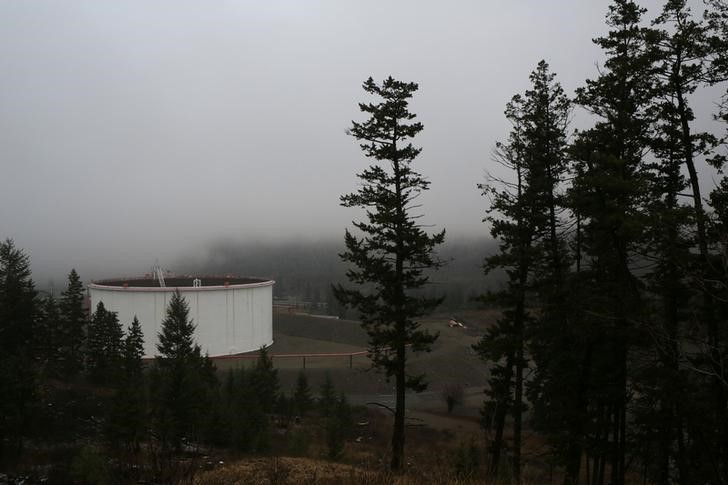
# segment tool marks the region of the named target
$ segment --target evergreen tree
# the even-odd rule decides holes
[[[313,401],[312,399],[311,392],[305,372],[301,370],[298,375],[296,383],[296,387],[293,398],[294,400],[296,413],[300,416],[304,417],[310,409]]]
[[[296,412],[296,406],[295,401],[292,397],[290,398],[283,393],[280,393],[277,398],[274,408],[274,414],[276,414],[280,424],[279,425],[285,428],[288,428],[289,424],[293,418]]]
[[[709,238],[715,251],[713,266],[716,275],[714,283],[717,319],[719,324],[715,347],[711,346],[709,338],[702,346],[699,353],[687,368],[690,380],[703,383],[702,391],[693,398],[699,403],[710,403],[710,409],[706,411],[700,407],[695,415],[704,418],[695,434],[697,438],[692,456],[704,457],[697,463],[703,465],[702,473],[694,474],[706,482],[711,481],[728,483],[728,434],[726,430],[727,422],[715,419],[728,412],[722,400],[728,391],[728,370],[725,365],[715,365],[719,363],[728,362],[728,307],[728,242],[728,178],[724,177],[711,193],[709,203],[713,211],[709,234]],[[707,435],[715,444],[706,444],[703,440]],[[698,451],[710,447],[707,453]],[[726,16],[728,19],[728,7],[726,7]]]
[[[36,397],[36,369],[33,352],[33,337],[37,315],[37,295],[31,276],[29,257],[9,239],[0,243],[0,397],[0,460],[10,455],[17,456],[23,445],[23,436],[32,418],[32,404]]]
[[[710,332],[706,346],[709,350],[700,363],[701,371],[707,369],[708,373],[713,376],[711,384],[714,406],[714,417],[724,425],[717,432],[719,437],[716,452],[719,461],[723,466],[719,467],[722,479],[728,483],[728,390],[725,385],[726,367],[720,363],[725,361],[725,356],[728,351],[728,333],[725,328],[728,317],[728,310],[725,306],[725,253],[724,240],[725,221],[718,208],[725,209],[724,202],[726,188],[725,177],[710,195],[711,205],[717,210],[712,234],[708,234],[709,242],[713,241],[715,253],[706,272],[705,286],[717,295],[714,299],[716,314],[712,316]],[[711,62],[709,69],[709,80],[712,85],[722,85],[723,94],[718,103],[718,110],[714,117],[718,121],[723,123],[724,129],[720,138],[716,143],[720,148],[713,151],[706,161],[722,171],[728,158],[728,80],[728,2],[724,0],[705,0],[710,8],[706,13],[710,38],[709,42]]]
[[[61,373],[59,367],[59,363],[62,347],[61,333],[63,329],[58,304],[52,296],[48,296],[40,303],[39,316],[35,334],[36,350],[41,368],[41,373],[55,377],[60,377]]]
[[[569,288],[578,288],[577,327],[539,334],[549,339],[542,344],[544,358],[537,365],[541,384],[533,398],[543,426],[547,429],[567,467],[567,482],[577,483],[585,444],[593,461],[593,483],[604,483],[606,470],[611,473],[610,481],[615,485],[623,485],[625,480],[628,437],[628,404],[632,397],[628,361],[644,340],[642,323],[644,314],[643,284],[635,274],[635,258],[645,244],[650,168],[645,159],[653,133],[655,87],[653,51],[648,47],[653,30],[642,26],[643,10],[632,0],[615,0],[609,8],[607,23],[611,29],[607,36],[595,39],[607,56],[598,78],[586,81],[586,86],[577,90],[576,103],[597,117],[594,127],[579,133],[572,150],[576,166],[569,202],[572,212],[578,216],[579,270]],[[565,418],[569,424],[566,430],[560,429]]]
[[[68,276],[68,284],[66,290],[62,293],[60,305],[61,316],[63,323],[63,331],[61,335],[61,354],[60,358],[63,362],[62,369],[67,377],[71,377],[77,374],[84,368],[84,344],[87,319],[83,306],[84,298],[83,285],[76,271],[72,269]]]
[[[86,355],[85,360],[85,366],[92,381],[97,381],[103,378],[99,375],[103,372],[100,370],[104,365],[105,361],[103,340],[103,334],[105,322],[108,318],[106,308],[101,300],[95,310],[91,315],[89,322],[87,336],[87,342],[85,346]]]
[[[161,330],[157,347],[159,354],[155,359],[157,381],[153,389],[153,413],[155,430],[165,452],[179,449],[185,439],[193,439],[202,435],[205,423],[205,409],[209,405],[214,385],[214,367],[209,359],[201,355],[201,349],[194,341],[195,324],[189,318],[189,306],[177,289],[172,295]]]
[[[232,445],[238,450],[246,452],[264,452],[270,449],[270,441],[268,417],[263,409],[262,402],[255,389],[255,369],[248,370],[241,368],[230,382],[232,389],[230,396],[230,424]]]
[[[268,413],[272,412],[277,399],[279,385],[277,369],[273,368],[272,360],[269,356],[266,347],[264,346],[260,348],[259,355],[254,368],[250,376],[252,385],[260,402],[263,412]]]
[[[143,343],[144,345],[143,334],[140,322],[135,315],[124,340],[123,351],[123,369],[125,378],[129,380],[136,380],[142,377],[143,371],[143,358],[144,352]]]
[[[562,247],[560,213],[563,209],[559,187],[563,180],[566,167],[566,129],[569,113],[569,102],[545,61],[541,61],[530,77],[533,87],[522,95],[516,95],[508,105],[505,113],[513,127],[508,144],[498,144],[498,161],[513,171],[515,182],[503,188],[501,184],[486,184],[479,186],[491,200],[487,221],[492,224],[491,235],[501,242],[499,253],[486,258],[485,272],[505,268],[508,279],[506,287],[496,297],[505,310],[502,317],[474,347],[481,357],[495,365],[491,374],[489,396],[493,403],[495,435],[491,448],[490,472],[496,475],[503,445],[503,430],[507,414],[513,415],[514,424],[512,465],[514,476],[520,477],[520,462],[524,384],[524,371],[528,365],[526,358],[529,334],[533,333],[534,317],[527,308],[528,293],[539,292],[546,304],[542,310],[542,319],[557,318],[563,306],[563,280],[566,258]]]
[[[0,322],[2,334],[0,341],[0,349],[3,354],[12,353],[28,352],[31,348],[37,308],[37,295],[31,275],[30,262],[28,256],[20,249],[16,248],[12,240],[8,239],[0,244]]]
[[[89,324],[88,333],[87,356],[87,371],[90,379],[95,383],[101,385],[117,385],[119,376],[119,368],[122,363],[123,330],[116,313],[106,310],[103,302],[99,302]]]
[[[655,159],[649,166],[651,170],[647,185],[650,197],[645,206],[648,219],[644,252],[648,254],[651,266],[644,280],[649,291],[649,314],[645,315],[652,344],[639,352],[639,358],[633,357],[632,381],[638,396],[634,401],[635,433],[639,435],[641,448],[649,451],[644,455],[646,474],[659,483],[691,483],[688,457],[695,438],[705,439],[712,433],[713,425],[703,430],[700,423],[707,410],[698,411],[695,401],[684,399],[685,394],[698,395],[700,391],[682,368],[681,343],[696,325],[704,325],[708,335],[715,332],[713,292],[706,283],[709,256],[705,213],[695,164],[715,143],[714,136],[694,131],[694,115],[688,99],[706,79],[709,47],[706,24],[693,18],[684,0],[668,0],[653,24],[649,39],[654,62],[654,98],[655,130],[649,144]],[[692,205],[685,205],[679,198],[692,191]],[[700,308],[700,323],[691,320],[692,308]],[[699,448],[705,450],[717,449],[711,443],[701,442]],[[698,251],[698,259],[690,251],[695,243]],[[683,177],[682,166],[689,178]]]
[[[444,231],[431,236],[426,233],[418,222],[415,199],[429,187],[429,182],[411,167],[421,149],[413,146],[410,140],[423,130],[422,123],[412,121],[417,116],[408,110],[408,101],[419,86],[415,83],[405,83],[389,77],[379,86],[370,77],[363,85],[364,91],[382,99],[375,103],[360,103],[359,108],[370,117],[362,123],[354,122],[348,133],[358,140],[365,155],[377,162],[357,175],[363,184],[359,191],[342,197],[342,205],[346,207],[360,207],[366,210],[367,221],[353,224],[364,235],[358,238],[347,230],[345,237],[346,250],[340,257],[354,266],[346,272],[348,279],[363,289],[348,289],[339,284],[335,289],[337,299],[358,311],[360,320],[369,337],[369,349],[373,365],[384,370],[388,378],[394,378],[396,391],[395,417],[393,429],[391,467],[395,470],[402,468],[404,454],[405,389],[421,391],[426,388],[423,375],[408,375],[406,365],[408,351],[428,351],[437,337],[422,329],[416,319],[427,314],[442,302],[442,298],[430,298],[415,292],[429,283],[425,271],[439,267],[440,263],[434,256],[434,249],[444,241]]]
[[[333,412],[336,400],[336,394],[332,378],[329,372],[327,371],[323,382],[320,387],[318,403],[320,409],[323,416],[327,417],[334,413]]]
[[[140,323],[135,316],[123,341],[121,378],[119,388],[113,400],[111,413],[108,421],[107,434],[113,443],[123,444],[128,449],[134,452],[139,452],[146,425],[146,412],[143,369],[143,335]]]
[[[705,3],[710,7],[705,14],[707,21],[710,51],[709,56],[711,60],[709,71],[708,81],[714,85],[724,84],[728,79],[728,0],[706,0]],[[728,89],[725,90],[718,104],[718,111],[715,116],[716,119],[728,125]],[[712,161],[714,165],[720,166],[726,161],[726,153],[714,154]],[[728,140],[728,129],[721,140],[725,144]]]
[[[159,340],[157,347],[159,354],[157,359],[160,364],[167,364],[174,365],[199,359],[201,355],[201,350],[194,342],[194,332],[196,327],[189,317],[189,306],[178,290],[173,293],[167,309],[165,318],[162,323],[162,329],[158,336]]]
[[[327,452],[328,458],[332,460],[339,459],[342,455],[346,439],[350,436],[352,423],[351,416],[351,410],[347,400],[344,394],[340,394],[339,398],[334,400],[333,413],[326,419],[325,426]]]

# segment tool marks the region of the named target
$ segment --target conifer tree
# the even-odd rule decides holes
[[[546,303],[541,313],[543,319],[554,318],[563,305],[562,286],[566,260],[562,246],[560,212],[564,209],[559,192],[566,168],[566,129],[569,113],[569,102],[545,61],[541,61],[530,77],[533,87],[522,95],[516,95],[508,105],[505,113],[513,127],[508,144],[498,144],[498,161],[513,172],[514,183],[484,184],[479,186],[491,200],[487,221],[492,224],[491,235],[501,242],[499,253],[486,258],[486,272],[496,269],[505,269],[508,277],[507,285],[496,297],[505,310],[502,317],[474,347],[483,359],[496,364],[491,374],[489,395],[494,406],[495,437],[491,448],[490,472],[496,475],[503,445],[503,432],[506,416],[510,414],[514,420],[512,465],[514,476],[520,477],[522,418],[524,407],[524,370],[529,366],[526,359],[529,335],[533,333],[534,317],[527,307],[528,294],[540,293]]]
[[[90,321],[88,331],[87,356],[86,362],[89,378],[95,383],[101,385],[117,385],[119,376],[119,369],[122,362],[123,330],[116,313],[106,310],[104,303],[100,301]]]
[[[255,384],[254,369],[247,370],[243,366],[238,372],[233,374],[229,382],[233,392],[229,392],[230,404],[230,424],[231,442],[234,447],[241,451],[248,452],[266,452],[270,446],[269,428],[268,417],[263,409],[260,397],[256,391]]]
[[[725,302],[725,254],[724,239],[720,239],[725,229],[725,220],[721,219],[724,214],[716,215],[715,224],[708,236],[709,242],[713,242],[716,254],[712,255],[708,269],[705,284],[717,296],[714,300],[716,313],[710,321],[712,327],[706,343],[709,350],[700,363],[702,369],[707,368],[709,373],[714,376],[711,383],[714,406],[714,417],[724,425],[718,432],[718,444],[715,448],[720,461],[723,465],[720,469],[724,481],[728,482],[728,390],[725,385],[726,366],[722,364],[728,351],[728,334],[725,323],[728,319],[728,310],[722,302]],[[716,143],[717,147],[707,159],[710,164],[719,169],[723,169],[728,157],[728,2],[724,0],[705,0],[710,8],[706,13],[708,26],[710,53],[709,80],[712,85],[721,86],[722,96],[717,103],[718,109],[713,117],[724,124],[720,138]],[[711,205],[716,209],[721,206],[726,192],[725,177],[710,195]]]
[[[333,412],[336,400],[336,394],[332,378],[328,370],[325,374],[324,381],[320,386],[318,404],[321,411],[322,415],[326,417],[330,416]]]
[[[708,410],[700,409],[697,411],[708,411],[697,415],[703,418],[702,426],[696,431],[697,438],[694,453],[704,458],[702,473],[696,474],[701,479],[718,483],[724,482],[728,483],[728,433],[726,429],[728,423],[716,419],[728,412],[723,400],[728,392],[728,370],[725,365],[715,365],[728,362],[728,305],[724,302],[728,302],[728,179],[725,175],[710,194],[709,204],[713,211],[710,225],[709,238],[715,251],[713,265],[716,276],[714,286],[716,301],[720,303],[716,310],[719,327],[715,346],[711,346],[708,340],[692,363],[696,368],[688,366],[690,380],[703,381],[702,391],[693,398],[699,403],[706,402],[711,404]],[[706,444],[703,440],[707,435],[713,443]],[[728,5],[725,12],[728,21]],[[708,453],[705,453],[705,447],[709,447]]]
[[[29,257],[20,249],[16,247],[12,240],[8,239],[0,243],[0,443],[0,460],[12,455],[17,457],[23,445],[23,435],[31,418],[31,406],[36,396],[36,372],[34,359],[33,336],[37,315],[37,294],[32,280]]]
[[[708,30],[710,51],[709,56],[711,61],[710,63],[708,81],[713,85],[725,85],[728,80],[728,0],[706,0],[705,2],[709,7],[705,14]],[[728,125],[728,89],[724,88],[722,97],[718,103],[718,111],[715,115],[716,119]],[[726,153],[714,154],[713,164],[718,166],[724,163],[726,159]],[[728,126],[721,139],[724,144],[728,141]]]
[[[146,412],[143,370],[143,335],[140,323],[135,316],[123,341],[122,358],[121,362],[122,366],[119,388],[114,398],[108,424],[107,433],[113,443],[120,443],[127,447],[130,451],[139,452],[146,425]]]
[[[263,412],[268,413],[272,412],[277,399],[279,385],[277,369],[273,368],[272,360],[269,356],[266,347],[264,346],[259,349],[259,355],[254,368],[250,376],[253,387],[261,405]]]
[[[642,325],[645,307],[643,302],[642,283],[635,274],[634,261],[646,238],[646,205],[649,201],[650,168],[645,159],[653,133],[655,82],[653,73],[654,57],[648,42],[654,31],[641,25],[644,11],[632,0],[615,0],[607,13],[608,35],[594,40],[606,53],[606,60],[598,76],[577,90],[576,103],[597,117],[594,127],[579,133],[572,150],[576,163],[575,176],[569,199],[572,212],[579,215],[579,237],[582,262],[576,281],[583,296],[579,302],[579,327],[566,340],[555,334],[551,353],[560,357],[563,365],[545,370],[544,381],[555,385],[542,387],[539,399],[543,404],[541,416],[551,423],[567,464],[567,474],[570,484],[578,481],[583,445],[590,442],[593,470],[598,470],[593,483],[604,483],[606,470],[611,474],[610,480],[615,485],[623,485],[625,480],[628,436],[628,406],[631,396],[628,358],[644,340]],[[558,387],[559,367],[576,370],[569,393]],[[558,419],[572,415],[566,434],[558,431]]]
[[[696,166],[700,159],[716,142],[713,136],[695,131],[695,117],[688,98],[706,81],[709,47],[706,24],[693,17],[685,0],[668,0],[653,23],[648,39],[654,64],[653,73],[655,131],[649,143],[655,161],[648,164],[647,188],[650,198],[645,201],[646,223],[644,252],[651,266],[643,279],[650,294],[645,318],[652,345],[640,350],[639,359],[633,358],[632,382],[638,393],[633,406],[635,432],[640,436],[641,446],[651,450],[644,458],[648,476],[659,483],[691,483],[688,462],[692,437],[710,435],[710,430],[696,432],[704,412],[694,407],[699,403],[684,398],[685,393],[697,396],[700,392],[682,366],[681,343],[695,325],[702,325],[710,335],[715,325],[713,297],[705,282],[708,265],[707,217],[703,204]],[[700,309],[698,321],[691,321],[692,308]],[[680,197],[692,195],[692,204],[685,204]],[[712,448],[704,443],[699,447],[704,450]],[[697,258],[691,251],[693,244],[697,250]]]
[[[429,187],[429,182],[411,166],[421,149],[413,146],[411,141],[424,127],[408,109],[409,100],[418,88],[417,83],[405,83],[389,77],[379,85],[370,77],[363,85],[365,92],[378,98],[375,103],[360,103],[358,108],[370,118],[360,123],[354,121],[348,133],[359,141],[365,155],[376,162],[358,175],[363,185],[357,192],[342,196],[341,201],[344,207],[359,207],[366,210],[366,222],[355,222],[354,226],[363,234],[358,237],[347,230],[345,236],[346,251],[340,257],[353,266],[347,272],[347,278],[360,289],[345,288],[341,285],[335,286],[335,296],[343,303],[358,311],[362,325],[368,334],[370,355],[374,366],[383,369],[387,377],[395,380],[396,397],[392,444],[391,469],[401,469],[404,455],[405,389],[421,391],[426,388],[423,375],[409,375],[406,366],[408,352],[428,351],[437,337],[421,328],[417,319],[433,310],[442,302],[442,298],[430,298],[415,292],[429,283],[426,271],[438,268],[441,264],[434,255],[435,248],[444,241],[445,232],[428,235],[418,221],[416,198]]]
[[[296,383],[296,388],[293,397],[297,414],[304,417],[310,409],[313,401],[312,399],[311,392],[305,372],[301,370],[298,375]]]
[[[61,359],[63,363],[63,371],[68,378],[78,374],[84,367],[84,346],[87,318],[83,306],[84,298],[83,285],[76,271],[72,269],[68,276],[68,284],[66,289],[61,295],[60,308],[63,325],[61,352]]]
[[[175,365],[197,359],[201,356],[201,351],[194,341],[195,324],[189,317],[189,305],[181,295],[179,291],[174,291],[166,312],[166,316],[162,323],[162,329],[159,335],[159,342],[157,346],[159,364]]]
[[[143,334],[140,322],[135,315],[129,327],[124,340],[123,351],[123,364],[124,376],[129,380],[136,380],[142,377],[143,370],[143,365],[142,360],[144,353],[143,343],[144,345]]]
[[[39,316],[35,336],[37,353],[41,367],[41,373],[56,377],[60,377],[59,361],[62,348],[62,339],[61,339],[63,328],[58,304],[52,296],[48,296],[40,302]]]
[[[345,396],[342,392],[338,398],[334,400],[334,404],[331,415],[326,420],[325,427],[327,450],[328,458],[334,460],[339,459],[342,455],[346,440],[351,432],[351,409]]]
[[[210,374],[215,370],[208,358],[201,356],[201,350],[194,340],[195,323],[189,318],[189,306],[178,290],[173,293],[167,309],[166,316],[162,323],[162,331],[158,334],[159,342],[157,346],[158,354],[155,359],[155,364],[158,381],[152,390],[154,423],[157,435],[165,452],[179,450],[184,440],[202,435],[205,415],[204,410],[210,400],[211,386],[215,385]]]
[[[0,350],[4,353],[25,353],[31,350],[35,320],[37,309],[37,295],[32,278],[29,257],[20,249],[15,247],[14,241],[8,239],[0,244],[0,321],[2,336],[0,343]]]

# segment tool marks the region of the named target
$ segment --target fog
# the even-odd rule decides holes
[[[30,254],[38,284],[60,279],[74,266],[85,279],[143,273],[158,258],[164,266],[183,265],[186,257],[197,260],[219,241],[265,244],[282,241],[319,242],[341,239],[345,227],[361,213],[338,206],[339,196],[357,188],[356,173],[368,165],[356,142],[344,133],[352,119],[361,119],[356,103],[366,99],[360,85],[370,74],[378,81],[389,75],[421,85],[411,107],[426,128],[416,142],[424,149],[415,166],[433,182],[423,201],[426,221],[456,237],[484,237],[488,230],[481,222],[485,205],[476,186],[493,167],[491,149],[509,131],[502,109],[512,95],[528,88],[528,75],[542,57],[548,61],[568,93],[594,75],[602,53],[590,40],[605,32],[606,0],[550,0],[432,2],[420,1],[179,1],[80,1],[46,2],[20,0],[0,2],[0,238],[12,238]],[[714,97],[693,98],[698,113],[707,121]],[[660,1],[643,1],[654,17]],[[575,126],[585,122],[585,114],[575,113]]]

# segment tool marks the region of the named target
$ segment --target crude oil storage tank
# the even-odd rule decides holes
[[[272,330],[272,288],[275,281],[263,279],[232,277],[180,276],[160,279],[150,277],[96,281],[88,285],[91,308],[93,312],[99,302],[103,302],[106,309],[117,313],[122,326],[126,329],[135,316],[140,320],[144,336],[144,347],[145,357],[153,357],[157,352],[156,345],[169,302],[174,292],[178,290],[188,303],[190,309],[189,316],[196,326],[195,339],[203,351],[212,356],[226,355],[256,350],[273,343]]]

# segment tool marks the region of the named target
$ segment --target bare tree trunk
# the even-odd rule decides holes
[[[570,426],[571,441],[567,451],[565,481],[565,485],[570,485],[579,483],[581,464],[584,446],[581,440],[585,435],[583,417],[586,413],[588,384],[590,377],[591,362],[592,358],[593,345],[590,342],[585,350],[584,356],[582,362],[582,370],[577,387],[575,399],[576,399],[576,411]],[[595,458],[594,468],[596,472],[597,460]],[[587,468],[587,483],[589,480],[589,471]]]
[[[392,442],[392,450],[391,469],[395,471],[401,470],[404,464],[405,422],[405,368],[404,364],[405,360],[405,350],[404,343],[398,343],[397,350],[398,360],[399,358],[401,363],[396,372],[395,381],[396,379],[396,397],[395,412]]]
[[[406,334],[405,321],[402,308],[405,300],[405,294],[403,286],[403,246],[402,223],[405,209],[402,202],[402,185],[399,161],[395,155],[392,164],[395,182],[395,188],[397,200],[396,245],[396,256],[395,267],[397,283],[396,289],[397,299],[395,304],[398,321],[396,322],[398,339],[395,343],[397,356],[397,365],[395,373],[396,397],[394,426],[393,428],[391,470],[400,471],[404,463],[405,421],[405,401],[406,379],[405,371],[406,355],[405,341],[400,339]],[[395,130],[393,137],[392,146],[395,154],[397,151],[397,134]]]
[[[591,485],[601,485],[603,482],[603,471],[604,455],[603,450],[600,448],[595,450],[594,455],[594,463],[592,473]],[[600,445],[606,441],[606,433],[604,433],[604,416],[605,412],[603,404],[599,404],[598,408],[594,442]]]
[[[526,312],[525,305],[526,293],[525,289],[527,283],[529,267],[528,261],[524,254],[521,258],[519,282],[520,287],[518,300],[516,308],[515,327],[514,332],[517,339],[515,354],[515,378],[514,399],[512,413],[514,419],[513,440],[513,475],[517,483],[521,484],[521,465],[522,431],[523,391],[524,384],[523,377],[525,361],[525,326]]]
[[[519,337],[518,347],[516,353],[516,367],[513,411],[514,423],[513,438],[513,474],[517,484],[521,484],[521,459],[522,437],[522,420],[523,398],[524,345],[523,335],[523,330],[522,325],[518,333]]]
[[[492,476],[497,476],[501,457],[502,450],[504,447],[504,430],[506,417],[508,413],[509,401],[507,397],[496,403],[496,410],[494,418],[495,426],[495,436],[490,450],[491,456],[491,460],[489,466],[489,471]],[[509,354],[506,359],[506,368],[505,385],[507,395],[510,395],[510,391],[513,368],[513,362],[514,358],[512,354]]]

